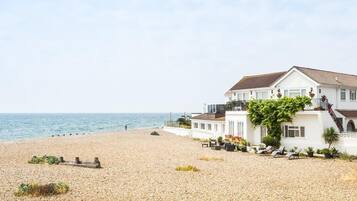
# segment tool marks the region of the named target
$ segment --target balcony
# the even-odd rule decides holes
[[[226,103],[225,108],[226,106],[226,111],[245,111],[249,108],[247,108],[248,102],[246,101],[230,101]]]

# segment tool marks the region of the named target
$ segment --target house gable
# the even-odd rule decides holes
[[[314,87],[319,86],[319,83],[318,83],[307,76],[306,75],[295,68],[291,68],[285,75],[272,84],[272,87],[277,88],[301,88]]]

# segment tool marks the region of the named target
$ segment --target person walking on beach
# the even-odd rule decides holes
[[[125,130],[126,132],[128,128],[128,124],[125,124]]]

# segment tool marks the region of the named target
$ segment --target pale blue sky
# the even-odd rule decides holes
[[[0,112],[192,112],[201,111],[203,103],[224,102],[224,92],[228,89],[244,75],[286,70],[294,65],[306,66],[357,74],[357,1],[303,0],[263,0],[259,1],[219,0],[169,0],[93,1],[87,0],[39,1],[10,1],[0,0]]]

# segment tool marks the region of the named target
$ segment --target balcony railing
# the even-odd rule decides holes
[[[343,132],[339,134],[341,136],[339,137],[346,138],[357,138],[357,132]]]

